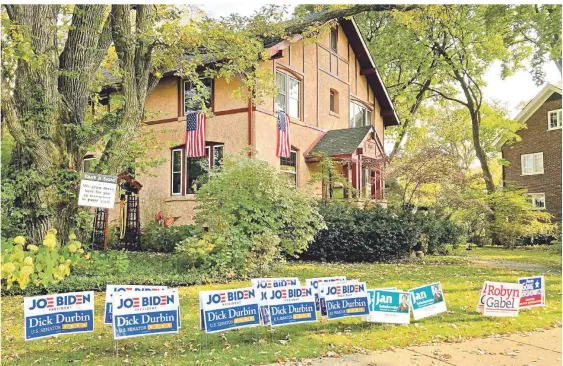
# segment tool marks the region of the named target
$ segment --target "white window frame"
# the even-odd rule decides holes
[[[529,196],[533,207],[534,207],[535,210],[545,210],[546,208],[546,200],[545,193],[528,193],[527,195]],[[537,197],[542,197],[543,199],[543,207],[539,206],[536,206],[535,202],[535,198]]]
[[[215,157],[217,149],[220,148],[222,149],[223,157],[224,159],[224,144],[216,144],[218,145],[213,145],[213,156],[210,156],[210,166],[214,169],[216,169],[215,162]],[[222,163],[221,161],[221,165],[222,167]]]
[[[531,175],[535,175],[544,174],[544,165],[543,152],[538,152],[540,153],[522,154],[521,157],[521,174],[522,176]],[[525,172],[524,169],[524,160],[530,157],[531,157],[532,163],[532,168],[531,172]],[[542,165],[540,170],[535,166],[536,156],[541,156]]]
[[[290,152],[290,156],[291,158],[291,154],[295,154],[295,172],[288,170],[282,170],[280,165],[280,173],[290,174],[294,175],[295,179],[295,186],[297,189],[298,185],[298,167],[299,165],[297,157],[298,157],[297,150],[293,149],[291,149]]]
[[[182,98],[184,115],[185,115],[189,112],[194,112],[191,110],[187,110],[186,107],[186,84],[192,84],[190,80],[186,79],[182,79]],[[202,80],[207,79],[211,80],[209,104],[210,108],[212,106],[213,94],[214,83],[213,79],[209,78],[201,77],[198,79]],[[191,88],[193,88],[193,85],[191,85]]]
[[[363,104],[355,101],[350,101],[349,111],[350,115],[349,120],[349,127],[352,128],[356,128],[360,127],[371,126],[372,125],[373,111]],[[355,105],[360,108],[363,109],[363,126],[352,126],[352,120],[353,114],[352,116],[353,105]]]
[[[86,166],[85,162],[87,161],[94,160],[98,159],[94,156],[83,157],[82,172],[84,175],[85,171],[85,164]],[[88,173],[92,173],[94,172],[90,172]]]
[[[301,97],[302,87],[301,80],[288,74],[288,73],[276,70],[276,81],[277,79],[277,74],[282,75],[285,79],[285,90],[280,92],[278,88],[278,95],[279,94],[283,94],[285,97],[285,106],[279,106],[277,99],[277,94],[275,103],[277,108],[281,108],[285,112],[292,118],[299,120],[301,120],[302,113],[301,102]],[[289,85],[290,79],[297,82],[298,88],[298,98],[296,99],[291,97],[289,93]],[[298,111],[297,116],[290,114],[289,107],[289,99],[297,100]],[[276,89],[278,87],[276,84]]]
[[[552,110],[548,111],[547,115],[548,125],[548,130],[554,130],[561,129],[562,127],[562,109],[555,109],[557,110]],[[551,127],[551,114],[556,112],[558,125],[555,127]]]
[[[181,196],[182,194],[183,179],[184,171],[183,166],[184,168],[184,149],[182,148],[175,148],[177,149],[172,149],[171,154],[171,191],[170,191],[172,196]],[[176,150],[180,152],[180,171],[174,171],[174,158]],[[176,193],[174,191],[174,174],[177,174],[180,173],[180,191]]]

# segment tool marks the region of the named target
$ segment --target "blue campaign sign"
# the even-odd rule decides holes
[[[385,323],[410,324],[410,307],[409,292],[405,292],[396,290],[376,290],[370,302],[370,316],[366,319],[371,322]]]
[[[312,287],[307,287],[294,286],[285,288],[268,290],[266,294],[266,305],[261,308],[264,325],[278,326],[306,322],[313,322],[317,320],[315,304],[315,300]]]
[[[346,276],[335,276],[331,277],[322,277],[318,278],[306,279],[305,285],[313,288],[315,299],[316,310],[321,312],[320,293],[322,288],[325,284],[335,282],[339,282],[346,281]],[[323,313],[326,315],[326,312]]]
[[[522,286],[522,294],[520,298],[520,309],[534,307],[545,306],[545,295],[544,276],[534,276],[536,277],[519,278],[519,282]]]
[[[210,333],[245,327],[251,327],[260,325],[260,320],[258,298],[256,297],[258,289],[253,288],[242,288],[237,289],[214,291],[203,291],[199,293],[200,311],[200,327],[208,333]]]
[[[177,288],[164,290],[146,292],[130,291],[116,293],[113,300],[113,331],[114,339],[120,339],[158,334],[177,333],[180,326],[179,297]]]
[[[56,294],[24,298],[24,330],[25,340],[32,340],[62,334],[68,334],[94,331],[94,292],[90,291],[86,292],[77,292],[61,294]]]
[[[409,290],[414,321],[441,313],[448,311],[445,302],[441,284],[437,282]]]
[[[291,286],[300,286],[300,280],[296,277],[288,277],[286,278],[261,278],[251,279],[251,283],[252,287],[257,289],[264,290],[274,288],[284,287]]]
[[[326,312],[328,320],[348,317],[364,316],[369,314],[369,305],[365,282],[349,281],[344,281],[339,283],[325,284],[323,288],[324,303],[326,307]]]
[[[112,304],[112,300],[115,293],[123,292],[128,291],[155,291],[164,290],[168,288],[165,286],[156,286],[134,285],[107,285],[106,290],[105,302],[104,307],[104,324],[112,324],[112,311],[113,309]]]

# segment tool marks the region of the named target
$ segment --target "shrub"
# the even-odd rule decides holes
[[[398,213],[378,206],[364,209],[344,204],[335,203],[323,207],[320,211],[328,228],[318,232],[313,243],[309,246],[308,250],[300,256],[305,259],[327,261],[360,262],[377,262],[393,260],[408,256],[420,237],[421,231],[420,226],[413,215],[406,213]]]
[[[50,229],[43,240],[42,245],[26,244],[24,236],[18,236],[13,239],[9,239],[2,243],[2,252],[1,256],[2,270],[1,274],[2,282],[2,288],[10,289],[16,282],[22,290],[26,289],[30,283],[38,287],[45,287],[63,280],[70,275],[71,267],[75,266],[81,259],[90,259],[90,253],[86,254],[81,243],[77,241],[75,234],[70,234],[68,243],[62,246],[57,240],[55,229]]]
[[[202,264],[212,272],[224,274],[226,278],[239,277],[247,277],[266,272],[277,262],[285,256],[294,256],[306,249],[318,230],[324,228],[322,218],[318,213],[315,202],[307,193],[293,187],[290,182],[266,162],[244,155],[224,159],[222,170],[209,171],[209,180],[198,192],[197,199],[199,204],[195,216],[196,223],[209,226],[209,235],[196,235],[196,239],[184,241],[177,249],[179,253],[189,252],[187,247],[194,245],[195,240],[203,239],[213,247]]]
[[[447,218],[440,217],[433,213],[421,213],[417,215],[420,219],[421,229],[423,234],[427,240],[427,247],[424,251],[430,254],[436,254],[445,255],[447,251],[443,248],[448,244],[455,248],[460,244],[463,238],[463,228]]]
[[[177,244],[189,237],[196,235],[202,232],[202,230],[194,225],[182,225],[178,226],[164,227],[157,223],[151,222],[142,230],[141,237],[141,251],[170,253],[174,251]]]
[[[96,276],[101,274],[108,275],[118,275],[126,273],[129,267],[129,259],[125,251],[116,251],[109,250],[105,251],[96,251],[92,252],[91,260],[77,263],[75,270],[74,270],[73,275],[82,276],[80,275],[89,276]]]

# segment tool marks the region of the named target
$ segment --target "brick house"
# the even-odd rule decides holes
[[[307,183],[320,166],[316,153],[323,153],[337,160],[346,161],[341,166],[341,172],[362,195],[358,199],[383,200],[385,154],[383,148],[385,127],[400,124],[396,112],[370,54],[354,21],[341,18],[334,28],[315,43],[305,41],[298,35],[290,41],[282,40],[266,45],[271,56],[262,66],[270,70],[278,89],[278,95],[270,98],[257,105],[234,98],[231,92],[240,85],[237,80],[214,79],[205,81],[212,97],[208,104],[214,116],[206,121],[207,156],[202,159],[211,167],[219,166],[224,156],[240,153],[250,146],[256,153],[257,158],[264,160],[283,173],[291,176],[297,188],[310,190],[313,195],[320,197],[329,193],[322,190],[320,184],[311,186]],[[199,177],[203,172],[198,159],[186,158],[185,147],[186,113],[192,110],[191,97],[193,91],[188,83],[172,72],[166,74],[148,97],[145,104],[148,128],[153,129],[163,143],[163,149],[148,152],[152,156],[164,159],[166,163],[150,170],[150,174],[136,174],[135,179],[142,187],[139,193],[139,200],[141,223],[150,222],[159,211],[166,217],[174,217],[176,224],[187,224],[193,221]],[[277,110],[284,109],[290,117],[291,143],[291,158],[285,159],[276,156]],[[115,222],[120,213],[118,201],[114,209],[110,211],[110,222]]]
[[[562,101],[561,88],[548,83],[524,108],[515,119],[524,124],[528,127],[517,132],[522,141],[511,144],[503,144],[501,150],[503,159],[508,161],[509,165],[503,167],[502,175],[504,184],[513,184],[527,189],[533,205],[538,209],[545,210],[555,217],[554,222],[561,222],[562,218]]]

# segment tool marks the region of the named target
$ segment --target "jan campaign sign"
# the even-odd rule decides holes
[[[323,288],[324,303],[326,307],[326,313],[329,320],[347,317],[363,316],[369,314],[369,309],[368,296],[366,290],[366,286],[365,282],[349,281],[344,281],[339,283],[325,284]]]
[[[214,291],[203,291],[199,293],[200,311],[200,324],[202,329],[209,333],[216,332],[245,327],[251,327],[260,325],[259,307],[256,288],[242,288],[237,289]]]
[[[180,327],[179,298],[177,289],[162,290],[146,292],[128,291],[116,293],[113,299],[113,330],[114,340],[158,334],[177,333]]]
[[[266,295],[265,306],[261,306],[261,312],[264,325],[278,326],[306,322],[313,322],[317,320],[316,315],[315,298],[313,292],[313,288],[308,286],[304,287],[298,286],[287,287],[267,290]]]
[[[127,291],[152,291],[165,290],[168,288],[165,286],[155,286],[133,285],[107,285],[106,289],[105,304],[104,309],[104,324],[113,324],[112,312],[113,308],[112,301],[114,294]]]
[[[78,292],[29,297],[24,298],[24,317],[25,323],[24,327],[25,341],[61,334],[68,334],[94,331],[94,292],[89,291],[87,292]]]
[[[383,323],[410,324],[410,294],[411,293],[397,290],[376,290],[372,299],[370,299],[370,306],[369,317],[366,319],[371,322]]]
[[[545,306],[545,282],[543,276],[536,276],[534,277],[520,278],[519,282],[522,286],[522,292],[519,305],[520,309],[527,308]]]
[[[346,281],[346,276],[335,276],[331,277],[322,277],[318,278],[306,279],[305,285],[313,288],[313,292],[315,297],[316,310],[319,311],[321,310],[319,298],[319,295],[324,284],[335,282],[339,282]]]
[[[483,287],[481,300],[483,304],[483,314],[486,316],[517,316],[519,309],[520,299],[522,291],[522,285],[519,283],[512,283],[490,282],[487,281]]]
[[[115,196],[117,186],[117,177],[113,176],[90,173],[84,172],[83,178],[81,182],[78,201],[78,206],[85,206],[103,208],[114,208]]]
[[[440,282],[434,283],[409,290],[412,310],[414,320],[418,320],[427,317],[442,313],[447,311],[442,289]]]

